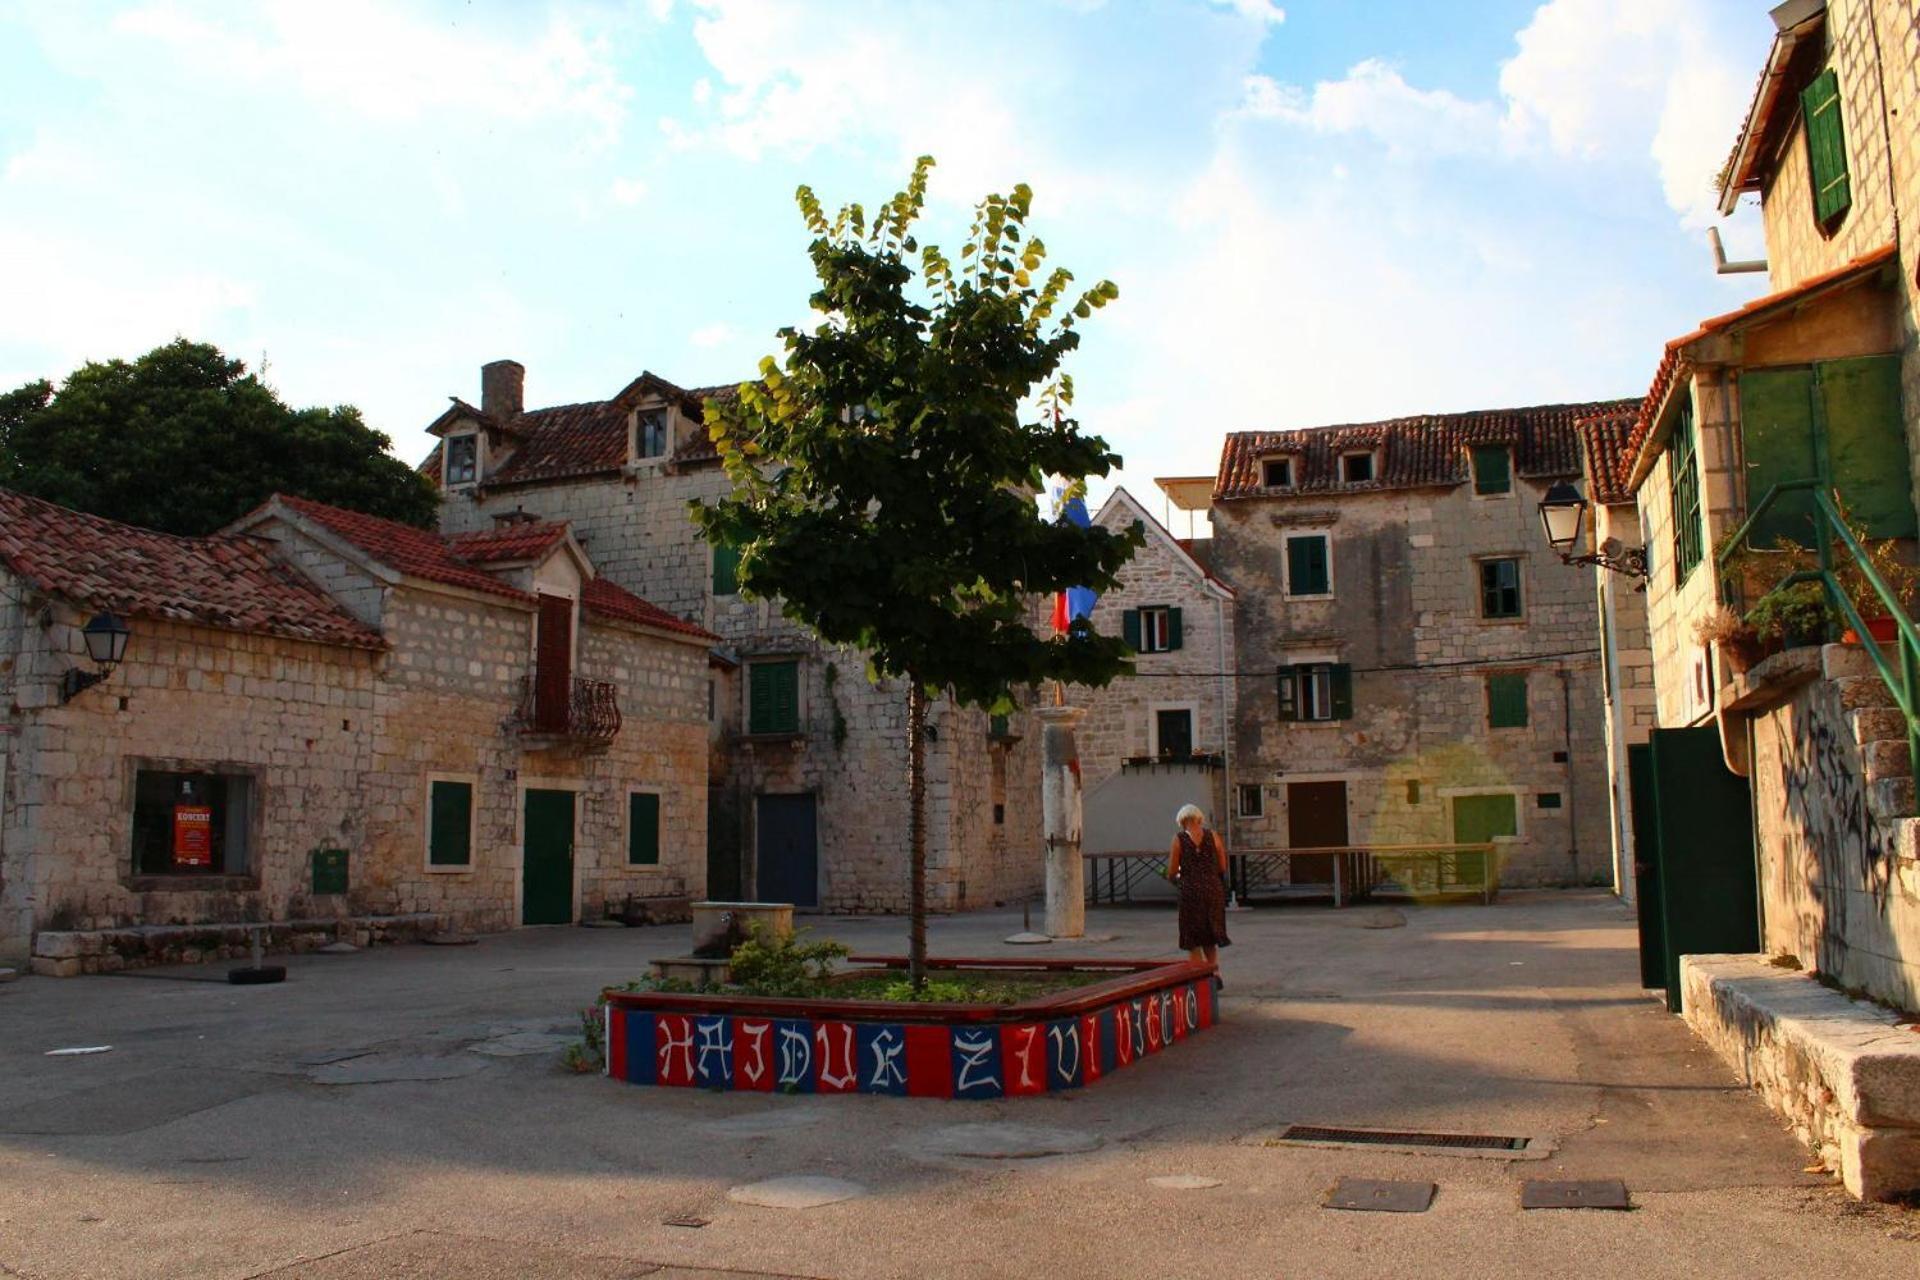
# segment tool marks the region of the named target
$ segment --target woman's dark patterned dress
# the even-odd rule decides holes
[[[1209,830],[1203,830],[1200,846],[1183,829],[1178,835],[1181,847],[1179,890],[1179,947],[1184,950],[1232,945],[1226,931],[1226,886],[1218,866],[1217,837]]]

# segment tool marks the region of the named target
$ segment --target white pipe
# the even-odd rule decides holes
[[[1717,274],[1736,274],[1765,272],[1770,268],[1766,259],[1756,259],[1729,261],[1726,256],[1718,227],[1709,227],[1706,232],[1711,246]]]

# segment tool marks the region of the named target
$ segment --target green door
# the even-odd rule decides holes
[[[525,794],[523,850],[523,925],[570,924],[573,918],[574,894],[573,888],[574,794],[568,790],[528,790]]]
[[[1665,986],[1670,1012],[1681,1011],[1679,957],[1690,954],[1751,953],[1759,951],[1758,896],[1749,783],[1725,768],[1717,726],[1652,730],[1650,744],[1655,841]]]
[[[1659,849],[1655,809],[1653,761],[1651,744],[1628,745],[1629,791],[1632,821],[1634,895],[1638,922],[1641,983],[1644,989],[1664,989],[1667,984],[1667,966],[1658,859]]]

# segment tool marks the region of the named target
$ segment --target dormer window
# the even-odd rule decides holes
[[[1348,484],[1370,483],[1375,477],[1375,457],[1372,451],[1346,453],[1342,455],[1340,463],[1342,482]]]
[[[445,442],[445,484],[449,487],[474,484],[477,479],[478,461],[478,444],[476,435],[466,434],[447,438]]]
[[[1275,457],[1262,460],[1262,483],[1264,487],[1285,489],[1293,487],[1293,460],[1289,457]]]
[[[641,411],[637,418],[635,433],[636,456],[642,460],[664,458],[668,451],[668,414],[665,407]]]

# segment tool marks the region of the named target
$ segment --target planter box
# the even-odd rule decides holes
[[[606,1074],[636,1084],[787,1093],[861,1093],[976,1099],[1039,1094],[1081,1087],[1213,1026],[1219,1017],[1215,966],[1193,961],[1028,961],[952,959],[928,961],[933,970],[987,972],[1014,977],[1078,971],[1113,976],[1015,1005],[790,999],[616,991],[607,992]],[[897,957],[855,957],[858,964],[904,970],[906,961]]]

